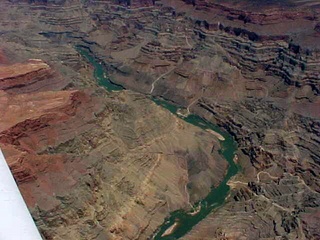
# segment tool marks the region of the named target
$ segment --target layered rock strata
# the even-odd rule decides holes
[[[0,145],[27,204],[39,228],[45,239],[93,239],[97,238],[128,239],[137,238],[144,239],[152,234],[170,212],[182,208],[190,208],[191,204],[207,195],[211,186],[217,186],[226,172],[227,164],[218,154],[219,142],[213,134],[187,124],[141,95],[129,92],[115,93],[108,95],[102,90],[89,90],[43,91],[22,94],[18,89],[19,84],[10,89],[17,89],[14,93],[7,90],[0,90]],[[49,66],[42,62],[39,66],[30,66],[19,70],[10,66],[0,68],[1,79],[10,79],[12,85],[20,81],[27,83],[41,74],[35,70],[44,66],[46,70]],[[30,79],[27,73],[32,72],[35,77]],[[213,145],[216,150],[212,151]]]
[[[10,93],[23,93],[43,91],[55,89],[62,89],[66,87],[69,82],[61,77],[50,68],[50,66],[39,59],[32,59],[25,63],[19,63],[10,65],[6,65],[0,66],[0,90],[4,90]]]
[[[319,5],[317,1],[298,1],[292,0],[280,1],[174,1],[168,0],[154,1],[67,1],[37,2],[30,4],[18,1],[1,3],[3,11],[0,27],[6,48],[16,50],[10,52],[14,58],[16,53],[29,58],[43,58],[53,64],[78,87],[93,86],[92,80],[86,77],[90,69],[86,64],[80,61],[73,46],[80,44],[88,47],[97,58],[104,62],[113,81],[133,90],[162,97],[186,108],[187,112],[195,113],[224,127],[234,135],[239,145],[239,160],[244,172],[231,182],[233,189],[227,203],[192,230],[186,238],[199,239],[206,233],[208,239],[231,238],[250,238],[249,233],[253,232],[252,239],[262,238],[317,239],[319,235],[318,221],[319,203],[313,199],[319,197],[319,165],[320,105],[319,94],[320,88]],[[17,21],[14,16],[24,16],[24,21]],[[269,177],[269,182],[263,183],[258,179]],[[28,29],[12,31],[13,27],[17,29]],[[262,189],[257,194],[255,188]]]

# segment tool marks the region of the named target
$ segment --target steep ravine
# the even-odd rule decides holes
[[[229,165],[227,172],[222,182],[217,187],[213,187],[210,193],[205,198],[194,204],[190,210],[179,210],[171,213],[170,215],[151,238],[156,240],[165,239],[177,239],[183,236],[210,213],[215,209],[224,204],[225,199],[228,195],[230,189],[227,183],[238,171],[238,166],[234,161],[236,149],[237,151],[236,143],[232,136],[226,132],[221,130],[219,127],[208,122],[196,115],[190,115],[186,117],[181,117],[181,115],[177,114],[179,108],[163,100],[152,98],[157,104],[167,109],[187,122],[192,124],[205,130],[211,130],[223,136],[224,140],[219,141],[222,146],[222,148],[220,152]],[[112,83],[108,78],[103,66],[101,62],[95,58],[89,50],[81,46],[77,46],[77,49],[82,56],[94,67],[94,76],[101,86],[104,86],[108,91],[121,90],[121,87]]]

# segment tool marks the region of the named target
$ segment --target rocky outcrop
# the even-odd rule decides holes
[[[54,125],[72,118],[77,119],[75,116],[78,112],[82,113],[82,121],[90,121],[93,116],[93,113],[86,113],[83,109],[79,109],[80,105],[84,105],[86,108],[95,110],[99,108],[99,105],[95,106],[94,103],[89,103],[89,98],[84,93],[77,91],[66,91],[62,92],[42,92],[31,94],[27,94],[11,95],[1,92],[1,110],[3,113],[1,120],[0,136],[1,142],[14,145],[21,146],[26,150],[31,151],[42,151],[51,144],[58,144],[55,139],[56,134],[64,141],[66,141],[71,137],[67,129],[61,129],[62,132],[52,132],[52,136],[48,135],[44,139],[43,135],[46,127],[50,128]],[[78,123],[74,122],[79,127],[83,124],[80,120]]]
[[[306,226],[300,219],[304,219],[315,206],[319,206],[319,193],[312,190],[299,178],[286,173],[281,177],[273,176],[266,172],[258,172],[258,182],[249,182],[248,184],[237,181],[230,181],[229,184],[233,187],[233,192],[224,208],[219,209],[211,214],[188,234],[184,239],[200,239],[204,237],[208,239],[252,239],[284,237],[285,236],[290,239],[305,239],[303,238],[311,239],[317,236],[313,224],[317,225],[315,220],[312,224]],[[312,235],[305,235],[306,232],[312,232]]]
[[[22,93],[43,91],[55,89],[62,89],[67,86],[69,82],[62,78],[57,74],[45,63],[41,60],[37,59],[32,59],[27,62],[9,65],[0,66],[0,90],[4,90],[10,93]]]
[[[115,0],[110,2],[114,3],[113,4],[117,5],[121,5],[127,7],[133,8],[146,7],[153,6],[155,4],[155,0]]]
[[[317,19],[319,12],[317,8],[317,1],[314,0],[307,3],[299,1],[292,1],[270,2],[263,0],[254,1],[254,2],[248,0],[235,2],[230,0],[224,1],[188,0],[182,0],[187,4],[191,5],[198,11],[205,11],[214,13],[217,15],[223,16],[230,20],[235,21],[242,21],[245,23],[249,23],[262,25],[266,25],[278,23],[282,21],[286,21],[299,20],[303,19],[312,20]],[[315,11],[311,11],[310,9],[313,5],[315,7]]]

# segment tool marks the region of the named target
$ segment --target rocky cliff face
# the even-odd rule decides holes
[[[4,90],[9,93],[23,93],[43,91],[50,90],[58,89],[62,89],[66,87],[69,82],[57,74],[45,63],[39,59],[32,59],[25,63],[20,63],[9,65],[0,66],[0,90]]]
[[[207,195],[212,185],[218,185],[225,173],[228,164],[218,155],[219,142],[212,134],[187,124],[139,94],[125,92],[108,94],[103,90],[86,90],[42,91],[42,88],[33,88],[29,93],[22,93],[41,77],[41,81],[51,86],[51,78],[42,74],[41,70],[49,71],[49,66],[40,60],[31,60],[26,63],[1,66],[0,72],[4,90],[0,90],[0,145],[27,204],[41,232],[46,239],[90,239],[101,238],[128,239],[137,238],[144,239],[151,235],[171,211],[183,208],[189,208],[191,204]],[[213,145],[216,150],[212,151]]]
[[[42,86],[42,75],[56,80],[51,83],[56,89],[96,87],[92,80],[87,77],[91,70],[78,56],[73,46],[84,45],[104,63],[114,81],[132,90],[165,98],[225,128],[233,134],[238,142],[240,150],[238,154],[243,170],[230,184],[233,189],[226,205],[215,212],[190,232],[188,239],[199,239],[205,235],[212,238],[239,238],[250,239],[283,237],[294,239],[319,239],[318,221],[319,215],[319,183],[320,87],[319,3],[315,0],[305,1],[218,1],[190,0],[132,1],[74,1],[36,2],[29,3],[18,1],[0,3],[4,13],[0,17],[0,26],[3,42],[0,49],[6,49],[11,59],[26,58],[42,58],[66,77],[53,77],[47,68],[41,70],[39,77],[32,85]],[[2,90],[28,92],[32,83],[26,84],[21,88],[12,89],[1,77],[0,86]],[[114,228],[113,232],[127,237],[137,229],[132,226],[124,231]],[[130,149],[130,145],[122,129],[116,135]],[[118,226],[131,222],[134,212],[128,210],[129,220],[117,222]],[[147,229],[142,235],[135,235],[144,240],[151,230]],[[0,61],[9,62],[4,56],[0,50]],[[183,171],[178,167],[174,171],[181,177]],[[151,223],[153,230],[161,220]],[[118,125],[110,125],[112,129],[121,129]],[[136,138],[140,134],[128,129]],[[17,21],[17,16],[23,17],[24,21]],[[200,198],[205,192],[193,195]],[[34,70],[30,69],[26,74],[33,74]],[[168,118],[167,124],[174,120]],[[163,211],[162,218],[168,213]],[[182,207],[181,201],[176,207]],[[157,156],[152,157],[156,162]],[[136,99],[131,96],[125,98]]]

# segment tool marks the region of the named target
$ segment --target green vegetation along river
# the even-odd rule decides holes
[[[186,117],[182,117],[177,114],[178,107],[162,99],[152,98],[152,99],[156,104],[160,105],[184,120],[189,123],[204,129],[210,129],[222,135],[225,139],[224,141],[220,141],[221,147],[220,153],[229,164],[228,170],[225,177],[218,187],[212,189],[210,193],[203,199],[194,205],[194,209],[187,211],[183,209],[172,212],[170,215],[154,234],[153,239],[158,240],[170,240],[177,239],[183,236],[193,228],[198,223],[214,210],[223,205],[230,189],[227,183],[230,179],[233,176],[238,172],[239,168],[233,160],[237,149],[237,144],[231,135],[217,126],[196,115],[190,115]],[[100,85],[104,86],[109,91],[113,90],[118,91],[123,89],[122,87],[111,82],[107,77],[104,65],[92,54],[88,48],[77,46],[78,51],[87,61],[91,63],[94,68],[94,75]],[[164,234],[168,229],[172,229],[173,224],[174,228],[171,234],[164,236]]]

